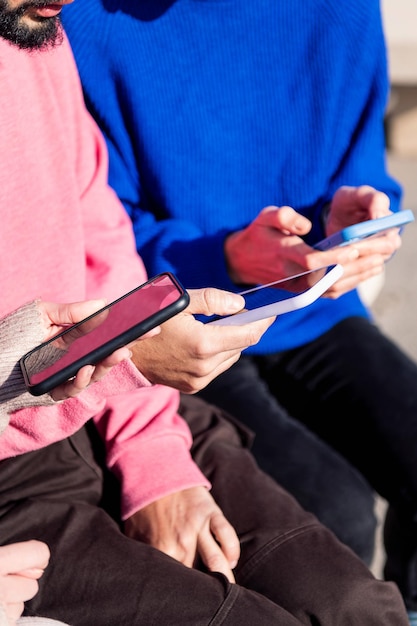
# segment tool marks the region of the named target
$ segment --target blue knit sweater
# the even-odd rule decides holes
[[[390,195],[393,211],[399,208],[400,188],[386,172],[383,122],[388,90],[385,49],[378,0],[101,0],[88,0],[65,8],[63,14],[85,90],[87,104],[106,136],[110,155],[110,181],[132,218],[138,249],[151,275],[163,270],[172,270],[188,288],[207,286],[238,290],[228,277],[223,250],[225,235],[248,224],[264,206],[289,204],[315,222],[307,241],[311,244],[324,236],[320,218],[322,209],[340,185],[370,184]],[[300,345],[312,340],[347,316],[368,314],[355,291],[335,300],[322,299],[305,309],[279,317],[257,346],[249,350],[253,353],[275,352]]]

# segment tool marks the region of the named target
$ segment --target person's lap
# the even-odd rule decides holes
[[[3,544],[34,537],[45,541],[51,549],[51,561],[41,580],[39,593],[26,606],[25,615],[40,615],[63,620],[77,626],[119,626],[177,624],[179,615],[182,623],[195,625],[244,623],[245,615],[252,616],[265,626],[279,619],[286,626],[296,626],[300,623],[285,611],[259,595],[231,585],[221,576],[211,576],[185,567],[157,550],[123,535],[116,521],[100,507],[102,481],[100,469],[96,466],[86,433],[83,429],[74,436],[49,448],[0,463],[1,474],[0,505],[0,534]]]
[[[363,564],[311,515],[307,514],[269,478],[259,471],[234,431],[218,422],[215,412],[209,410],[200,424],[196,421],[199,411],[189,407],[187,418],[196,435],[195,456],[202,468],[215,484],[213,493],[240,534],[242,541],[242,559],[236,570],[237,585],[231,585],[222,577],[187,568],[154,549],[124,536],[116,522],[100,507],[102,479],[93,459],[84,431],[65,441],[43,450],[0,463],[0,534],[4,543],[36,537],[47,542],[52,554],[50,565],[41,581],[40,592],[28,605],[28,614],[43,615],[81,626],[118,626],[140,624],[174,625],[178,623],[231,625],[243,623],[264,624],[278,623],[287,626],[311,623],[310,615],[316,615],[317,624],[335,626],[360,609],[364,624],[403,624],[395,588],[376,583]],[[383,615],[390,605],[393,611]],[[210,436],[203,434],[208,428]]]
[[[345,593],[353,592],[352,598],[361,596],[368,584],[362,577],[362,572],[368,572],[359,559],[352,557],[351,550],[342,545],[331,532],[326,532],[322,524],[314,528],[309,526],[311,520],[316,518],[307,514],[296,505],[295,499],[273,480],[260,471],[250,451],[251,435],[231,416],[210,405],[202,406],[199,398],[183,396],[180,412],[189,425],[193,436],[193,457],[213,484],[213,495],[225,514],[235,527],[241,540],[242,560],[235,573],[237,582],[266,595],[303,619],[304,613],[298,614],[299,601],[304,606],[308,605],[312,615],[320,616],[317,623],[341,624],[345,618],[342,606],[338,604]],[[315,607],[311,607],[311,593],[317,593],[317,603]],[[288,536],[297,539],[288,546],[288,553],[284,546]],[[327,603],[333,615],[324,615],[323,608]],[[315,577],[317,584],[314,591],[309,585]],[[335,585],[334,577],[344,572]],[[274,553],[274,548],[279,545],[279,554]],[[263,534],[255,531],[260,528],[264,529]],[[341,597],[335,592],[336,588],[341,592]],[[230,498],[230,493],[234,493],[238,496]],[[265,556],[270,551],[271,559]],[[327,598],[325,588],[330,591]],[[275,584],[270,588],[271,579]]]
[[[389,513],[384,533],[387,556],[385,575],[398,583],[410,608],[417,610],[417,467],[416,463],[417,437],[417,365],[374,325],[361,318],[351,318],[339,324],[323,337],[300,350],[284,354],[278,367],[266,368],[265,377],[293,415],[304,423],[348,459],[389,503]],[[307,411],[310,406],[321,408],[320,413]],[[301,388],[308,388],[308,393],[301,394]]]
[[[274,363],[274,358],[259,360],[260,374],[270,389],[292,415],[348,459],[368,480],[379,493],[393,504],[405,498],[411,503],[416,503],[417,485],[417,467],[415,461],[415,452],[417,445],[417,365],[380,332],[376,326],[361,318],[351,318],[340,323],[319,339],[301,348],[282,354]]]
[[[234,366],[214,380],[208,387],[200,392],[199,396],[212,403],[223,408],[255,433],[252,451],[260,467],[296,498],[303,508],[315,514],[323,524],[332,530],[341,541],[350,547],[369,565],[373,557],[376,520],[374,509],[374,491],[356,469],[334,449],[288,413],[271,393],[266,383],[260,375],[258,364],[248,357],[243,356]]]
[[[254,358],[244,357],[220,382],[214,381],[214,391],[209,387],[210,399],[220,404],[225,397],[228,410],[232,410],[231,403],[237,399],[239,416],[257,433],[253,450],[262,467],[276,477],[307,509],[311,510],[343,540],[360,554],[353,543],[363,533],[350,516],[340,518],[336,511],[352,505],[370,535],[371,487],[389,501],[391,510],[385,530],[387,557],[386,576],[398,583],[411,608],[417,608],[417,490],[416,444],[417,440],[417,366],[370,322],[361,318],[351,318],[340,323],[316,341],[297,349],[280,354]],[[270,410],[268,427],[261,411],[252,411],[257,392],[268,397]],[[249,383],[247,374],[239,388],[239,370],[255,372]],[[299,473],[282,468],[282,459],[291,468],[298,465]],[[227,390],[229,376],[233,376],[233,390],[231,396]],[[311,483],[316,480],[324,489],[311,489]],[[303,485],[310,489],[310,501],[303,492]],[[311,434],[311,438],[297,428],[297,424]]]

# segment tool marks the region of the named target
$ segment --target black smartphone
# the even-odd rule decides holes
[[[52,338],[36,347],[21,358],[20,363],[26,387],[31,394],[37,396],[48,392],[59,385],[75,376],[81,367],[88,364],[95,365],[117,349],[130,343],[183,310],[189,303],[189,294],[172,274],[167,272],[156,276],[83,320],[69,327]]]

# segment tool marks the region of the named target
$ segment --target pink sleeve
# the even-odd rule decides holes
[[[11,414],[9,424],[0,438],[0,460],[41,448],[63,439],[73,434],[83,426],[92,416],[102,411],[105,405],[106,398],[135,390],[141,387],[150,387],[150,383],[137,369],[129,359],[116,366],[103,378],[89,387],[76,397],[47,406],[32,407],[20,410]]]
[[[177,413],[179,398],[178,392],[165,386],[156,385],[110,399],[104,412],[94,420],[99,432],[107,445],[107,465],[120,479],[122,490],[122,516],[124,520],[151,502],[171,493],[198,485],[203,485],[210,489],[210,484],[189,455],[192,439],[188,426]]]
[[[106,444],[108,465],[118,476],[122,485],[122,511],[125,518],[148,503],[170,493],[196,485],[210,485],[190,457],[191,436],[187,425],[177,414],[179,393],[164,386],[152,386],[107,399],[106,408],[94,418],[100,434]],[[80,149],[74,151],[78,156],[76,166],[80,182],[87,264],[86,298],[104,297],[112,300],[147,280],[144,266],[136,250],[135,239],[131,222],[123,206],[107,183],[108,173],[108,157],[105,142],[96,124],[90,116],[82,114],[79,119],[74,120]],[[73,88],[79,90],[75,97],[82,99],[82,93],[78,86]]]
[[[87,145],[78,164],[80,178],[83,182],[84,188],[81,196],[87,269],[86,280],[86,298],[106,297],[109,302],[147,281],[147,274],[143,263],[136,249],[136,244],[131,221],[113,189],[107,184],[108,174],[108,156],[104,138],[92,118],[87,113],[80,121],[80,130],[83,134],[83,140]]]

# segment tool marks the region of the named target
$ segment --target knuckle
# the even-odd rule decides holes
[[[214,553],[212,553],[208,555],[206,560],[206,564],[209,570],[214,571],[220,571],[223,569],[223,565],[224,565],[222,557],[218,554]]]
[[[305,263],[305,267],[303,271],[310,271],[316,269],[317,269],[317,259],[314,254],[308,255],[306,256]]]
[[[201,297],[203,301],[204,305],[208,311],[216,310],[216,305],[219,299],[219,291],[214,288],[208,287],[201,290]]]
[[[207,367],[206,360],[210,355],[212,351],[211,344],[210,340],[205,336],[203,336],[195,347],[194,352],[194,356],[196,360],[196,365],[197,371],[204,371],[205,367]]]
[[[257,325],[252,328],[248,329],[247,338],[247,342],[248,346],[252,346],[256,344],[259,340],[262,334],[263,330],[263,326],[262,326]]]
[[[189,395],[196,393],[200,390],[200,386],[195,379],[193,379],[185,382],[181,385],[179,390],[183,393]]]

